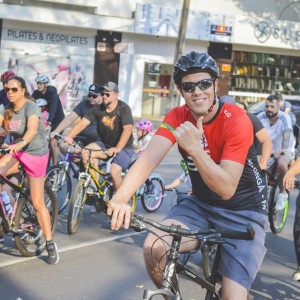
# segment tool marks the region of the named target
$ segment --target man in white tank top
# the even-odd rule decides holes
[[[273,144],[272,153],[275,159],[277,157],[278,165],[280,188],[280,192],[277,199],[276,206],[276,210],[283,210],[285,207],[287,199],[287,194],[282,184],[282,180],[284,176],[288,169],[289,165],[294,158],[295,138],[293,134],[293,130],[291,118],[286,114],[284,112],[280,111],[279,100],[275,95],[271,95],[267,97],[265,104],[265,111],[259,114],[258,117],[264,126],[267,130],[269,134]]]

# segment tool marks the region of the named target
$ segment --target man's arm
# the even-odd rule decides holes
[[[118,153],[124,148],[128,141],[132,133],[132,125],[130,124],[123,126],[123,131],[120,138],[118,144],[114,147],[110,147],[112,148],[108,149],[108,155],[111,156],[115,155]]]
[[[188,152],[196,166],[201,176],[208,187],[214,192],[220,196],[223,200],[227,200],[231,199],[235,192],[244,168],[244,164],[230,160],[221,160],[220,164],[216,164],[205,151],[202,147],[199,141],[200,141],[203,134],[202,117],[200,117],[197,122],[198,128],[188,121],[182,124],[174,131],[174,135],[179,145]]]
[[[74,126],[70,133],[68,135],[65,140],[68,144],[71,144],[73,142],[73,138],[77,135],[91,123],[87,118],[83,117],[79,122],[78,124]]]
[[[131,206],[127,204],[130,198],[134,193],[148,177],[151,173],[165,156],[172,146],[173,145],[167,138],[160,136],[155,135],[152,139],[147,148],[144,152],[130,168],[128,172],[124,178],[121,185],[112,198],[109,202],[107,214],[112,216],[111,221],[111,229],[118,230],[122,226],[124,220],[124,227],[128,229],[131,213]]]
[[[288,129],[290,128],[286,129],[285,129],[282,134],[283,136],[282,145],[282,149],[281,149],[283,152],[287,150],[289,146],[290,137],[292,133],[292,129]]]
[[[262,151],[259,163],[261,170],[262,170],[266,169],[267,163],[270,158],[272,151],[272,142],[268,132],[265,128],[263,128],[260,130],[255,134],[257,139],[262,145]]]
[[[54,138],[56,134],[63,131],[64,130],[77,120],[79,116],[73,111],[69,114],[69,115],[64,118],[60,124],[56,127],[55,131],[51,132],[50,137],[53,138]]]

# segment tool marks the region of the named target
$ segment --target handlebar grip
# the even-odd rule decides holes
[[[239,231],[233,230],[221,230],[221,234],[222,238],[234,239],[247,240],[253,240],[255,236],[255,231],[251,224],[249,222],[246,226],[246,232]]]

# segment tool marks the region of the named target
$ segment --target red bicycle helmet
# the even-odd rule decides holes
[[[8,71],[4,72],[1,76],[1,82],[3,83],[9,79],[17,75],[12,71]]]

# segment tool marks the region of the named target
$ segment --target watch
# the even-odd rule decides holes
[[[21,139],[21,141],[22,141],[24,146],[28,143],[24,140],[26,139]]]

